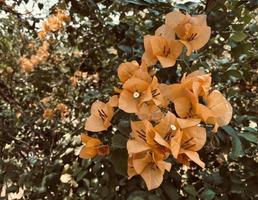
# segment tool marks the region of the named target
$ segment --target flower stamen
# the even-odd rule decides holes
[[[133,93],[133,97],[137,99],[138,98],[140,97],[140,93],[136,91],[136,92]]]
[[[172,124],[171,123],[170,127],[173,131],[177,130],[176,126]]]

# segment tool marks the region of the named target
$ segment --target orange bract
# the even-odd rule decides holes
[[[159,60],[160,64],[165,68],[174,66],[176,62],[177,57],[178,58],[182,51],[183,46],[179,41],[175,40],[170,40],[160,36],[152,36],[148,35],[144,37],[144,42],[145,52],[143,55],[142,59],[148,66],[155,65],[158,60]]]
[[[231,105],[230,104],[226,99],[218,90],[214,90],[209,94],[207,98],[205,98],[206,104],[206,105],[201,104],[197,104],[196,112],[203,120],[205,122],[209,124],[213,124],[214,126],[213,132],[217,132],[218,127],[221,127],[227,125],[230,121],[232,117],[233,110]]]
[[[159,187],[163,180],[163,177],[165,170],[170,171],[172,166],[171,163],[166,162],[162,160],[156,159],[153,153],[149,152],[148,152],[144,154],[134,155],[132,156],[131,161],[132,165],[131,166],[129,173],[131,176],[139,174],[144,180],[147,186],[148,190],[151,190],[156,188]]]
[[[140,68],[139,64],[135,61],[131,61],[133,62],[128,62],[120,64],[118,68],[118,76],[121,82],[123,83],[133,76],[138,69]]]
[[[107,130],[110,125],[111,127],[111,123],[110,122],[113,116],[114,111],[112,106],[111,106],[100,101],[97,101],[93,103],[91,109],[91,113],[90,117],[87,118],[85,125],[85,130],[89,131],[96,132]]]
[[[32,63],[30,59],[23,57],[21,58],[20,59],[20,63],[21,67],[24,72],[30,72],[34,70],[34,64]]]
[[[84,144],[80,152],[80,157],[84,159],[87,159],[92,158],[98,155],[108,155],[109,153],[109,149],[108,145],[103,145],[101,141],[99,139],[95,138],[93,138],[85,134],[82,134],[81,137],[81,139]]]
[[[61,116],[61,118],[64,118],[68,116],[70,112],[68,106],[62,103],[60,103],[56,106],[56,110],[60,112]]]
[[[49,119],[52,119],[54,116],[54,111],[52,109],[46,108],[48,109],[45,109],[43,114],[43,118],[51,120]]]
[[[194,51],[199,49],[205,45],[208,41],[210,37],[211,31],[210,27],[208,25],[207,27],[206,19],[206,15],[203,15],[191,16],[187,14],[185,15],[178,11],[173,11],[175,12],[168,13],[166,16],[165,25],[166,29],[165,27],[162,34],[166,36],[168,31],[174,32],[179,39],[181,43],[185,45],[187,49],[187,54],[188,56]]]

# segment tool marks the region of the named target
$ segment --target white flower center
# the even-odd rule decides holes
[[[176,126],[174,125],[170,125],[170,127],[173,131],[177,130]]]
[[[134,92],[133,95],[134,98],[139,98],[140,97],[140,93],[138,92]]]

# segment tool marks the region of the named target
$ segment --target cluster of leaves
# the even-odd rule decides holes
[[[121,1],[99,0],[93,1],[61,0],[54,6],[68,9],[72,22],[51,41],[50,56],[47,61],[39,66],[33,73],[27,74],[22,73],[18,64],[19,58],[25,54],[32,55],[36,49],[27,48],[31,40],[38,46],[36,25],[40,19],[21,14],[0,1],[1,8],[7,12],[7,17],[0,20],[0,174],[0,197],[6,198],[13,193],[23,194],[23,199],[122,199],[136,200],[147,199],[153,200],[158,199],[257,199],[258,138],[257,129],[257,60],[257,22],[255,18],[257,2],[252,0],[231,1],[227,0],[210,0],[194,3],[177,4],[171,1],[159,0],[127,0]],[[176,67],[160,71],[159,78],[172,83],[178,81],[175,75],[193,71],[201,67],[212,73],[214,85],[228,97],[234,109],[234,117],[230,125],[219,130],[216,135],[210,134],[205,147],[200,153],[200,157],[208,164],[202,172],[195,166],[186,171],[175,164],[173,172],[165,174],[164,181],[159,189],[147,193],[143,181],[136,177],[128,181],[123,175],[127,165],[127,153],[124,142],[130,131],[128,120],[121,121],[118,113],[114,119],[118,125],[116,137],[106,138],[112,142],[112,157],[106,158],[99,157],[92,160],[82,160],[78,158],[78,150],[81,145],[79,136],[83,131],[84,122],[89,113],[89,105],[97,99],[107,100],[116,82],[116,71],[119,64],[125,60],[140,60],[143,50],[143,35],[151,33],[163,23],[161,17],[175,8],[185,10],[192,14],[206,13],[208,17],[208,25],[213,29],[211,40],[199,54],[193,54],[188,60],[179,62]],[[63,121],[58,115],[52,120],[44,120],[42,116],[44,109],[55,106],[59,103],[65,103],[70,109],[70,115]],[[71,85],[70,78],[77,69],[88,73],[88,78],[80,81],[76,87]],[[46,105],[39,101],[46,96],[51,96],[51,101]],[[73,52],[77,51],[83,52],[78,58]],[[118,22],[114,21],[116,17],[120,18]],[[43,9],[42,4],[36,5]],[[27,3],[23,0],[17,3]]]

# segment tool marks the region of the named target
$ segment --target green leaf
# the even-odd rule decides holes
[[[241,141],[236,131],[230,126],[226,126],[222,127],[223,130],[232,137],[232,151],[231,155],[233,159],[235,159],[239,156],[244,155],[244,153]]]
[[[235,33],[230,37],[233,41],[238,42],[240,42],[244,40],[247,36],[245,33],[241,32],[237,32]]]
[[[173,184],[171,183],[164,183],[162,186],[163,189],[167,196],[168,198],[169,196],[169,200],[179,200],[179,196],[177,190]]]
[[[117,148],[126,148],[127,140],[127,138],[121,135],[117,134],[115,134],[112,138],[112,147]]]
[[[194,186],[190,185],[186,185],[185,187],[184,185],[184,190],[190,195],[194,197],[198,196],[197,195],[197,192]]]
[[[9,186],[7,189],[7,193],[16,192],[18,191],[19,187],[15,185],[11,185],[13,186]]]
[[[145,2],[140,0],[125,0],[124,2],[129,4],[142,5],[149,5]]]
[[[258,144],[258,139],[254,134],[250,133],[239,133],[241,134],[237,134],[242,137],[248,141]]]
[[[153,194],[149,196],[148,195],[148,200],[160,200],[160,197],[157,196]]]
[[[126,120],[121,120],[118,124],[118,128],[119,132],[123,134],[124,135],[129,135],[131,131],[131,129],[130,122]]]
[[[88,172],[86,171],[88,170],[83,170],[81,171],[80,171],[76,178],[77,183],[78,182],[81,181]]]
[[[127,167],[128,153],[126,149],[116,149],[112,151],[111,150],[111,154],[110,159],[115,169],[116,173],[121,174],[119,175],[127,176]]]
[[[138,190],[139,191],[135,190],[137,191],[132,192],[128,198],[126,199],[129,200],[145,200],[147,198],[148,194],[147,192]]]
[[[200,195],[201,199],[206,200],[210,200],[214,199],[214,198],[216,195],[216,193],[210,189],[206,189],[201,193],[201,197]]]
[[[245,24],[233,24],[232,27],[235,31],[242,31],[244,28]]]
[[[189,7],[187,5],[183,4],[176,4],[175,7],[176,8],[184,10],[188,12],[190,12]]]
[[[242,75],[240,71],[232,69],[233,70],[229,70],[227,71],[222,75],[227,79],[228,79],[232,77],[239,79],[243,78],[242,77]]]

